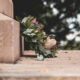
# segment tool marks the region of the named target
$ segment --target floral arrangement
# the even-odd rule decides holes
[[[45,31],[44,30],[44,25],[38,22],[35,17],[31,16],[27,16],[29,17],[23,17],[25,18],[21,19],[17,17],[17,21],[18,19],[24,27],[22,27],[21,31],[23,36],[25,37],[26,44],[29,44],[27,45],[29,49],[31,49],[35,50],[35,52],[37,55],[37,60],[44,60],[44,58],[49,57],[55,57],[55,54],[57,50],[56,44],[55,35],[51,34],[53,35],[47,35]]]

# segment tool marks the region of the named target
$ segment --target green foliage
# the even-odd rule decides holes
[[[17,17],[18,21],[20,21],[23,26],[25,26],[20,30],[22,30],[21,33],[25,38],[25,39],[28,49],[32,49],[36,51],[34,52],[38,54],[37,59],[38,60],[44,60],[45,57],[53,57],[53,53],[54,54],[57,52],[52,53],[51,49],[47,50],[44,46],[46,39],[48,36],[44,30],[43,31],[44,25],[38,22],[35,17],[31,16],[27,16],[29,17],[25,17],[21,20],[18,19],[21,19]]]
[[[20,23],[22,20],[20,17],[16,16],[16,18]]]

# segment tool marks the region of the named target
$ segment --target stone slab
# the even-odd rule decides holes
[[[8,17],[0,13],[0,62],[9,62],[7,63],[11,62],[10,63],[14,62],[19,58],[20,54],[20,27],[19,22],[16,21],[11,18]]]
[[[26,51],[24,52],[25,56],[21,57],[16,63],[17,64],[0,64],[0,79],[3,80],[80,80],[80,51],[75,50],[71,51],[70,50],[64,51],[61,50],[57,52],[59,53],[55,56],[58,56],[54,58],[47,58],[43,61],[36,61],[36,59],[34,55],[35,55],[33,50],[32,52],[30,51]],[[31,58],[30,56],[31,54]]]
[[[4,14],[12,18],[13,18],[13,4],[12,0],[0,0],[0,13]]]
[[[25,37],[21,36],[21,42],[20,40],[21,46],[20,45],[21,48],[21,56],[25,55],[24,54],[24,38]]]

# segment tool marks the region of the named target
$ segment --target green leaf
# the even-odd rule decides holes
[[[26,37],[25,36],[25,41],[28,42],[28,38]]]
[[[36,55],[38,52],[39,54],[39,50],[35,50]]]
[[[21,19],[20,17],[16,16],[16,20],[20,22],[22,21],[22,17]]]
[[[32,33],[30,34],[25,34],[31,37],[33,37],[37,34]]]
[[[22,33],[26,35],[31,33],[34,29],[25,29],[27,30]]]
[[[50,50],[46,50],[44,54],[45,57],[49,56],[47,55],[52,55],[52,54]]]
[[[37,43],[37,40],[36,39],[32,39],[32,42]]]
[[[43,61],[44,60],[44,56],[42,55],[38,55],[37,58],[38,61]]]
[[[42,51],[44,50],[44,47],[41,45],[39,45],[39,50]]]

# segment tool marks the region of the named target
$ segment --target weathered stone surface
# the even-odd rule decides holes
[[[0,13],[4,14],[12,18],[13,18],[13,5],[12,0],[0,0]]]
[[[29,51],[25,51],[24,53],[26,56],[19,58],[21,59],[17,61],[16,64],[0,64],[0,79],[3,80],[80,80],[80,51],[75,50],[73,51],[63,51],[61,50],[57,52],[59,53],[55,56],[58,56],[54,58],[47,58],[43,61],[36,61],[34,52]]]
[[[20,47],[21,47],[20,51],[21,49],[21,55],[24,55],[24,37],[22,35],[21,39],[21,43],[20,41],[21,45]]]
[[[20,33],[20,27],[18,22],[0,13],[0,62],[14,62],[19,58],[20,52],[20,39],[19,41]]]

